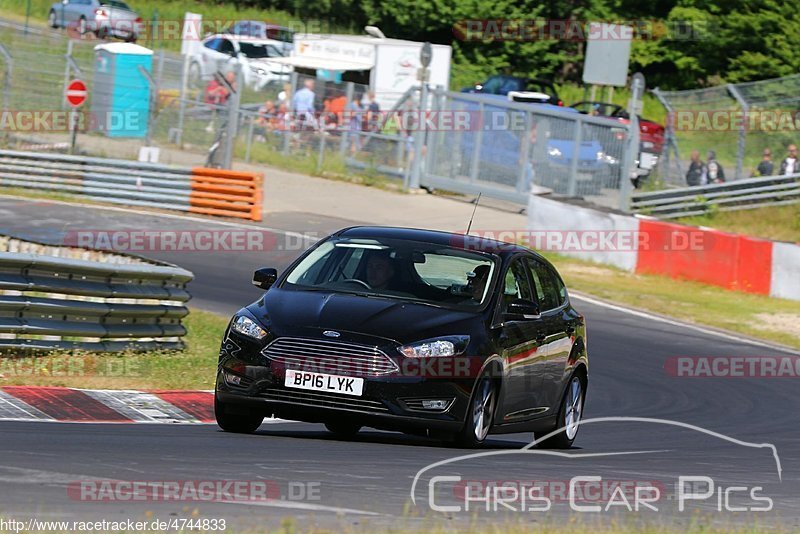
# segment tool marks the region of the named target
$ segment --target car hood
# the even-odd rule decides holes
[[[248,310],[277,336],[319,336],[324,330],[333,330],[342,334],[342,339],[376,338],[402,344],[443,335],[469,334],[476,321],[480,321],[482,317],[478,313],[450,310],[406,301],[330,292],[287,290],[273,288],[266,292],[264,298],[249,306]]]

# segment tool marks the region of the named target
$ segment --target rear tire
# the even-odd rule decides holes
[[[51,10],[48,15],[48,24],[51,28],[55,29],[59,27],[57,21],[57,19],[56,14],[54,10]]]
[[[227,432],[238,433],[253,433],[263,422],[264,416],[256,414],[242,414],[228,413],[226,410],[226,404],[219,401],[215,396],[214,406],[216,422],[221,429]]]
[[[581,376],[573,374],[565,391],[559,412],[556,426],[547,432],[535,433],[536,439],[560,428],[562,430],[537,445],[541,448],[556,449],[567,449],[571,448],[577,435],[583,413],[586,385],[585,381]]]
[[[492,426],[497,404],[497,388],[489,376],[483,375],[478,381],[471,399],[464,427],[454,438],[453,444],[462,448],[475,448],[484,442]]]
[[[351,439],[355,437],[361,429],[361,425],[357,425],[352,423],[342,422],[329,422],[324,424],[326,428],[337,437],[343,439]]]

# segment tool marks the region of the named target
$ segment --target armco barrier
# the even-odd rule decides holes
[[[47,190],[85,196],[95,201],[175,210],[260,221],[263,200],[262,191],[262,174],[201,168],[185,168],[122,160],[54,154],[0,150],[0,186]]]
[[[760,239],[708,229],[664,222],[648,217],[607,213],[552,200],[531,194],[528,209],[528,232],[627,232],[637,234],[636,238],[629,240],[637,245],[631,249],[582,251],[551,249],[562,254],[617,267],[631,272],[662,275],[677,279],[692,280],[733,290],[795,300],[800,300],[800,245]]]
[[[18,252],[0,252],[0,351],[74,349],[97,352],[111,352],[127,350],[179,349],[183,347],[182,337],[186,331],[180,320],[189,313],[186,303],[190,297],[185,285],[194,278],[191,272],[166,264],[155,264],[125,257],[126,263],[112,263],[120,259],[111,254],[105,262]],[[22,246],[17,242],[11,247],[7,238],[2,238],[6,248],[53,248],[45,245]],[[57,252],[65,256],[81,250],[62,246]]]
[[[724,183],[680,188],[661,191],[632,193],[630,206],[633,211],[665,219],[706,214],[712,207],[721,211],[730,211],[789,204],[800,203],[800,173],[789,176],[760,177]]]

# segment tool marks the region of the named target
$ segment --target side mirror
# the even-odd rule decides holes
[[[278,276],[278,271],[274,268],[261,268],[254,272],[252,283],[255,286],[265,290],[269,289],[275,282]]]
[[[523,299],[515,299],[508,304],[504,313],[504,318],[508,320],[528,320],[537,318],[540,314],[539,306],[534,302]]]

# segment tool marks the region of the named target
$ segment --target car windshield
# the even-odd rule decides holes
[[[308,254],[288,275],[282,287],[290,289],[319,290],[407,300],[456,309],[476,310],[488,300],[489,289],[495,273],[496,259],[493,255],[463,250],[459,248],[406,240],[334,238],[325,242]]]
[[[243,41],[239,43],[241,51],[246,57],[256,59],[278,57],[282,57],[286,55],[275,47],[275,46],[263,43],[252,43]]]
[[[126,3],[119,0],[104,0],[100,5],[131,11],[131,9]]]

